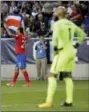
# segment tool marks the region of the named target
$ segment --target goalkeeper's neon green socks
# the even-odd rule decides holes
[[[55,93],[57,85],[57,81],[56,78],[52,77],[49,77],[48,80],[48,86],[47,95],[46,102],[51,103],[53,102],[53,97]]]
[[[66,86],[66,103],[72,103],[73,101],[73,82],[72,78],[66,78],[64,79]]]

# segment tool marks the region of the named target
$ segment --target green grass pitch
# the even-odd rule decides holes
[[[44,101],[45,101],[47,86],[47,81],[32,81],[32,83],[31,87],[24,87],[23,84],[24,86],[24,81],[17,81],[16,86],[13,88],[6,86],[7,81],[2,81],[2,106],[1,104],[2,111],[9,111],[7,112],[13,111],[11,112],[16,111],[25,111],[23,112],[30,111],[42,111],[40,112],[47,111],[82,111],[86,112],[84,111],[89,111],[89,81],[74,81],[74,99],[73,106],[71,107],[60,107],[60,103],[62,103],[65,99],[65,86],[63,81],[58,81],[58,84],[56,93],[54,99],[54,106],[52,108],[40,109],[37,107],[38,104],[43,102]]]

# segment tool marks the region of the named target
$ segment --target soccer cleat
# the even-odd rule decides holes
[[[13,82],[11,82],[5,85],[13,87],[15,86],[15,83]]]
[[[71,107],[72,105],[72,103],[68,103],[64,102],[65,103],[60,104],[60,106]]]
[[[26,82],[26,84],[24,86],[30,87],[31,86],[31,82]]]
[[[31,85],[31,82],[27,82],[26,85],[28,87],[32,86]]]
[[[51,103],[46,103],[48,102],[40,104],[37,106],[40,108],[49,108],[53,106],[53,104]]]

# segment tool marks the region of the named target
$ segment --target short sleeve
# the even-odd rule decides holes
[[[15,36],[17,40],[19,37],[19,35],[17,34]]]

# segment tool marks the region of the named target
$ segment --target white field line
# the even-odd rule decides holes
[[[41,89],[33,88],[35,89],[30,89],[30,86],[28,89],[30,90],[26,91],[28,90],[24,91],[26,90],[22,91],[23,90],[15,91],[11,91],[13,92],[7,91],[5,93],[5,90],[3,94],[14,93],[26,92],[24,93],[29,92],[43,92],[47,91],[47,87],[46,89]],[[74,88],[74,90],[83,90],[81,89],[85,90],[89,89],[89,88]],[[62,88],[60,89],[55,90],[57,91],[62,91],[66,89]],[[13,87],[12,89],[14,89]]]
[[[17,108],[21,106],[19,105],[26,106],[31,106],[39,108],[37,107],[40,102],[38,100],[38,103],[33,103],[35,104],[31,103],[33,104],[29,103],[21,104],[13,104],[5,105],[1,105],[2,108],[8,107],[7,108],[9,107],[10,109],[12,107],[13,108]],[[73,103],[73,108],[76,108],[77,109],[78,108],[77,105],[78,104],[79,104],[79,103],[84,105],[85,103],[80,101],[78,102],[77,103],[77,104],[74,104]],[[57,105],[59,106],[60,104],[61,103],[57,104],[54,104],[54,106]],[[39,98],[40,100],[40,97]],[[41,100],[42,100],[42,99],[41,98]],[[75,106],[76,106],[76,107],[75,107]]]
[[[1,105],[1,107],[19,107],[21,105],[19,104],[11,104],[7,105]],[[22,104],[22,106],[29,106],[38,105],[34,103],[35,104],[27,103],[29,104],[24,103],[26,104]]]

